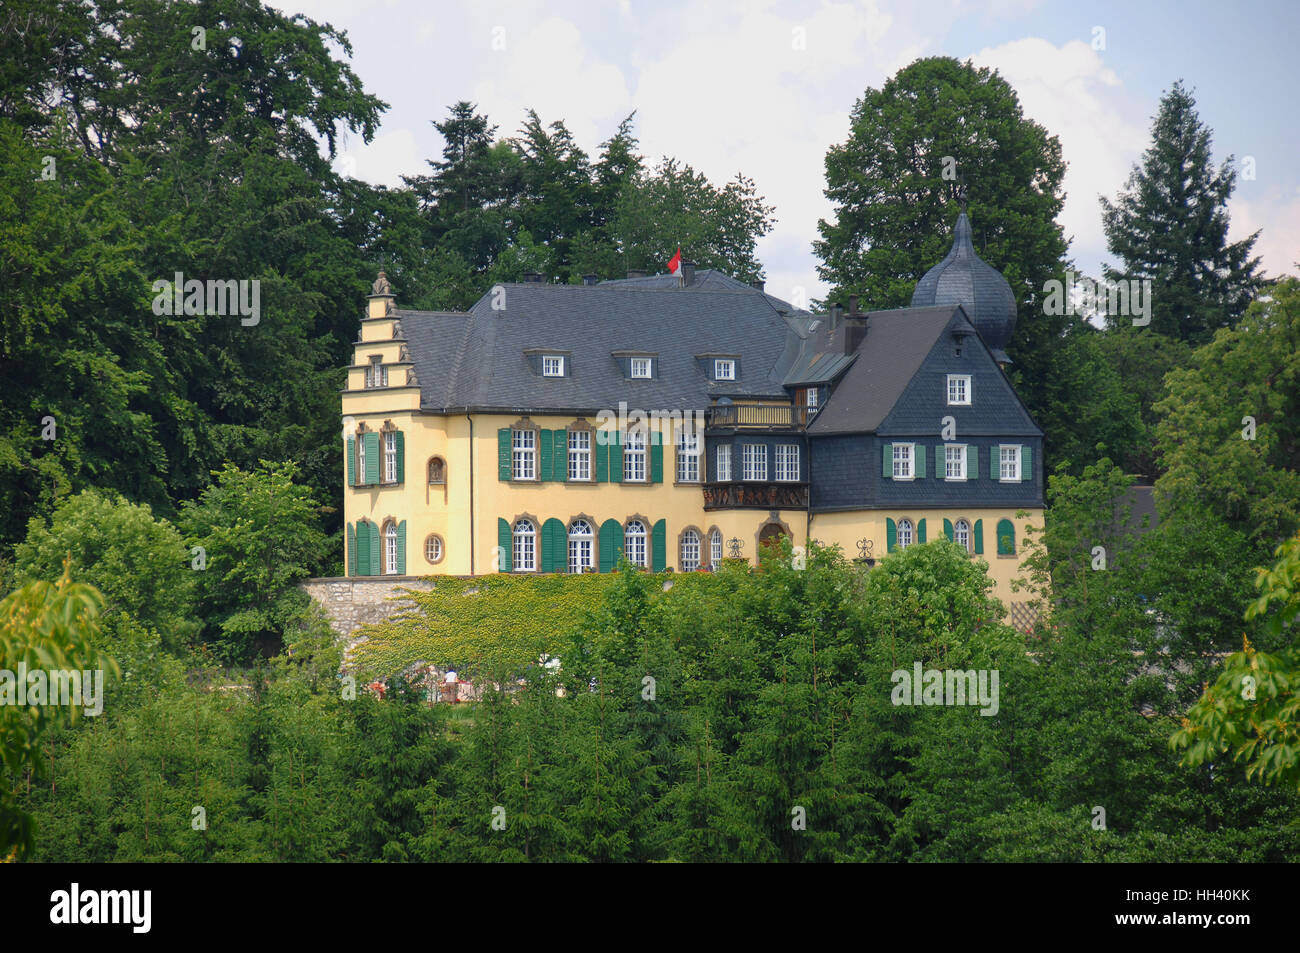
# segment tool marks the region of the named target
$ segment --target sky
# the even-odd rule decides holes
[[[423,174],[444,145],[433,125],[456,100],[469,99],[506,137],[516,134],[529,107],[546,123],[561,119],[592,158],[624,117],[636,111],[635,130],[647,161],[675,155],[720,185],[742,172],[775,209],[776,227],[757,244],[769,292],[795,301],[821,298],[827,289],[816,273],[817,221],[833,213],[823,193],[825,152],[848,137],[850,112],[857,99],[917,58],[944,54],[996,69],[1017,90],[1024,113],[1060,139],[1067,166],[1061,222],[1077,269],[1096,276],[1109,258],[1101,225],[1099,196],[1115,197],[1150,141],[1150,126],[1161,95],[1179,78],[1192,89],[1201,120],[1212,130],[1215,163],[1232,156],[1239,171],[1253,165],[1253,179],[1241,174],[1230,207],[1232,241],[1262,230],[1255,249],[1267,274],[1300,273],[1300,164],[1296,163],[1295,39],[1300,33],[1300,2],[1037,2],[1033,0],[812,2],[632,0],[480,0],[452,3],[411,0],[271,0],[276,7],[345,30],[354,51],[348,61],[368,91],[390,105],[371,143],[352,133],[342,138],[336,169],[372,183],[399,187],[402,175]]]

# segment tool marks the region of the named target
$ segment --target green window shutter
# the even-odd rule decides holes
[[[554,480],[562,482],[567,480],[568,466],[568,432],[565,428],[554,431],[554,452],[553,475]]]
[[[989,474],[991,479],[995,481],[1000,479],[1000,449],[998,445],[993,445],[990,449],[990,469]]]
[[[498,518],[498,546],[502,552],[498,572],[510,572],[512,567],[512,535],[510,523],[503,518]]]
[[[369,523],[370,547],[369,559],[370,567],[370,575],[377,576],[382,574],[382,553],[380,531],[379,525],[375,523]]]
[[[926,531],[926,519],[919,519],[917,526],[917,539],[918,543],[923,544],[927,542]]]
[[[974,553],[977,555],[983,555],[982,525],[982,519],[977,519],[973,525]]]
[[[512,472],[511,459],[511,428],[499,428],[498,433],[499,481],[510,481]]]
[[[610,435],[610,443],[608,447],[609,455],[609,482],[619,483],[623,481],[624,464],[623,460],[622,433],[613,431]]]
[[[554,433],[548,429],[544,429],[538,432],[539,478],[541,482],[548,482],[553,480],[553,462],[554,458],[553,443]]]
[[[1028,445],[1021,445],[1021,481],[1027,481],[1033,479],[1032,447]]]
[[[966,451],[967,456],[966,467],[966,473],[967,479],[973,480],[978,478],[978,449],[973,445],[968,445]]]
[[[379,483],[380,465],[380,434],[376,432],[367,432],[362,436],[365,443],[365,456],[366,454],[364,481],[370,485],[375,485]]]
[[[608,457],[609,447],[600,443],[598,438],[602,432],[598,430],[592,434],[592,452],[595,462],[594,480],[599,483],[608,482],[609,478],[608,471]]]
[[[356,460],[355,437],[348,437],[346,440],[346,481],[348,486],[356,486]]]
[[[1013,523],[1007,519],[1000,519],[997,525],[997,554],[1002,555],[1013,555],[1015,551],[1015,532]]]
[[[895,521],[887,517],[886,523],[887,543],[887,553],[893,552],[896,546],[897,538],[897,530]]]
[[[884,478],[891,479],[893,475],[892,459],[893,455],[893,443],[886,443],[882,445],[882,475]]]
[[[666,567],[666,520],[660,519],[653,526],[651,536],[651,569],[655,572],[663,572]]]
[[[397,470],[396,477],[398,483],[404,483],[404,433],[400,430],[395,433],[396,453],[396,462]]]
[[[567,568],[567,561],[565,551],[566,532],[563,523],[555,518],[550,518],[542,525],[541,554],[541,572],[564,572]]]
[[[614,519],[608,519],[601,526],[599,534],[599,572],[611,572],[616,566],[623,549],[623,530],[620,524]]]
[[[567,529],[564,523],[556,519],[554,521],[556,528],[553,538],[553,548],[552,559],[556,572],[568,572],[567,545]]]
[[[401,520],[398,525],[397,550],[397,573],[400,575],[406,575],[406,520]]]
[[[954,541],[954,531],[952,522],[946,518],[943,520],[945,537],[950,541]]]
[[[927,475],[926,469],[927,455],[927,448],[920,445],[914,445],[915,467],[915,474],[917,478],[925,478]]]
[[[362,576],[370,575],[370,545],[369,522],[361,521],[356,524],[356,551],[355,558],[356,568],[354,574]]]
[[[650,451],[650,482],[655,483],[663,483],[663,446],[659,439],[660,434],[656,433],[652,435]]]
[[[357,553],[356,549],[357,537],[354,525],[350,523],[346,525],[347,574],[350,578],[357,576]]]

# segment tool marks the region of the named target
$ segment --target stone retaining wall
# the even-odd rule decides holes
[[[400,588],[428,590],[433,587],[433,580],[427,577],[405,576],[385,576],[381,577],[328,577],[307,579],[300,587],[326,611],[333,629],[350,643],[355,641],[355,632],[361,625],[381,621],[394,613],[400,604]]]

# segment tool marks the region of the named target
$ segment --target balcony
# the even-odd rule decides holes
[[[775,509],[802,509],[807,507],[809,500],[809,491],[807,482],[785,482],[731,481],[707,483],[703,486],[705,510],[733,508]]]
[[[803,430],[816,409],[801,406],[783,405],[747,405],[729,404],[712,406],[706,413],[706,422],[708,428],[732,428],[778,430]]]

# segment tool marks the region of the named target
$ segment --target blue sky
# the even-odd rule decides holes
[[[525,109],[533,106],[545,122],[562,118],[591,155],[633,109],[643,152],[651,160],[674,154],[720,183],[743,171],[776,208],[777,226],[758,246],[771,292],[787,297],[816,298],[824,292],[811,248],[818,218],[827,216],[822,163],[827,147],[846,138],[854,99],[919,56],[949,55],[997,68],[1017,90],[1026,113],[1060,138],[1067,163],[1066,202],[1061,218],[1078,269],[1096,275],[1107,258],[1097,198],[1114,196],[1149,142],[1150,123],[1161,93],[1180,77],[1193,88],[1202,120],[1213,129],[1215,159],[1254,157],[1256,179],[1240,182],[1230,206],[1233,239],[1262,229],[1257,249],[1269,274],[1300,271],[1300,179],[1294,98],[1300,3],[1123,2],[1059,3],[1024,0],[912,2],[678,2],[663,0],[431,3],[414,0],[299,0],[281,7],[346,30],[354,49],[351,63],[368,90],[391,105],[372,144],[347,137],[337,167],[366,181],[395,185],[441,153],[442,141],[430,124],[455,100],[470,99],[508,136],[520,127]],[[1105,49],[1093,49],[1098,26],[1105,31]]]

